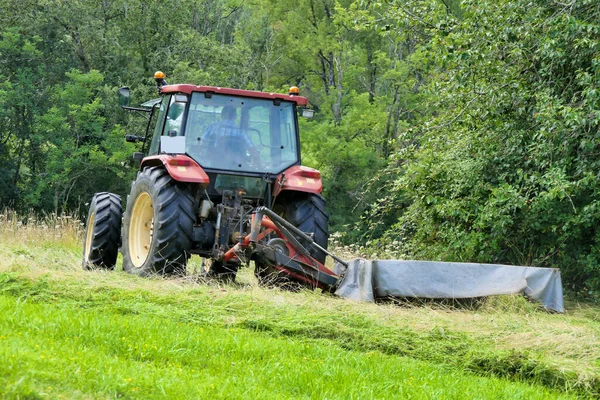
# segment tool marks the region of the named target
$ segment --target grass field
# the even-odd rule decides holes
[[[424,399],[523,398],[588,398],[600,395],[600,307],[570,303],[565,315],[548,314],[520,297],[491,298],[474,304],[457,306],[426,303],[398,304],[368,304],[356,303],[309,291],[295,293],[258,287],[250,270],[244,270],[236,284],[223,286],[198,279],[199,259],[193,259],[188,276],[175,279],[141,279],[118,271],[81,271],[80,223],[70,218],[51,217],[23,224],[11,213],[0,214],[0,360],[0,394],[7,398],[406,398]]]

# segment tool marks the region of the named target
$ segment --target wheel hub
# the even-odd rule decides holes
[[[273,239],[272,239],[267,242],[267,246],[274,248],[277,251],[287,256],[289,256],[289,250],[287,246],[287,242],[284,240],[280,238],[275,238]]]
[[[129,249],[130,257],[134,267],[139,268],[145,263],[149,255],[152,242],[154,225],[154,213],[151,199],[149,193],[143,192],[137,198],[133,207],[129,229]]]

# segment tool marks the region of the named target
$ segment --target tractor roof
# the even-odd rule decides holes
[[[162,87],[162,93],[183,93],[190,94],[193,92],[203,92],[201,93],[211,92],[217,94],[231,95],[245,97],[268,99],[279,99],[285,101],[295,102],[298,106],[304,106],[308,103],[307,98],[295,95],[288,95],[276,93],[272,93],[255,91],[236,89],[207,86],[199,86],[188,84],[178,84],[174,85],[166,85]]]

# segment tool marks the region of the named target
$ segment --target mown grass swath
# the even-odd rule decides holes
[[[195,272],[199,267],[198,259],[191,263],[188,276],[177,279],[144,279],[117,272],[80,270],[82,225],[75,219],[52,216],[20,225],[15,214],[4,213],[0,236],[0,327],[2,359],[10,360],[2,370],[4,393],[27,395],[50,393],[67,397],[137,395],[161,395],[163,390],[169,396],[262,397],[425,397],[468,398],[485,396],[535,398],[599,394],[597,337],[600,330],[597,308],[571,305],[568,315],[547,314],[520,297],[488,299],[468,308],[428,303],[363,305],[308,291],[294,293],[258,287],[250,270],[245,272],[236,286],[201,282]],[[63,230],[57,229],[56,221],[63,221]]]

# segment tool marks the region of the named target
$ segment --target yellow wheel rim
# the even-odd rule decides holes
[[[153,218],[154,214],[152,205],[152,201],[148,193],[144,192],[138,196],[133,207],[129,229],[129,254],[134,267],[139,268],[144,264],[148,257],[150,250],[153,234]]]
[[[89,261],[89,256],[91,249],[92,242],[93,236],[93,228],[95,220],[95,212],[93,212],[90,217],[88,221],[87,231],[86,235],[85,250],[84,257],[85,261]]]

